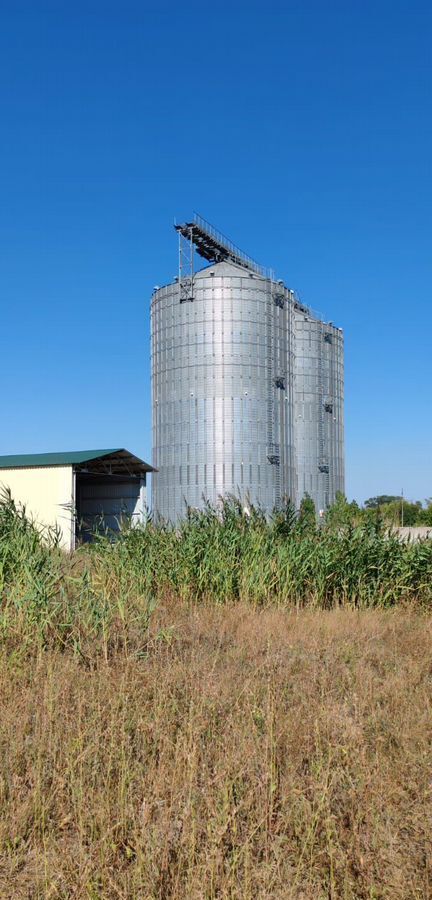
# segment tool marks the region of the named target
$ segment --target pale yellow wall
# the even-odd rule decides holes
[[[0,486],[9,487],[14,500],[26,506],[27,513],[35,519],[40,525],[58,525],[62,532],[62,546],[69,550],[73,548],[74,532],[73,514],[71,510],[63,509],[62,504],[73,504],[73,471],[72,466],[58,466],[54,467],[0,469]]]

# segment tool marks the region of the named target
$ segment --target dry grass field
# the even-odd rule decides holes
[[[431,898],[432,894],[431,615],[409,608],[322,611],[262,609],[241,603],[222,607],[171,600],[160,603],[152,619],[147,643],[130,653],[123,643],[109,655],[63,652],[55,645],[31,654],[17,642],[3,649],[0,659],[0,895],[3,900],[74,898],[89,900],[177,898],[181,900],[284,898],[302,900]]]

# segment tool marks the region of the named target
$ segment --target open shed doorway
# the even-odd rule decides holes
[[[112,536],[121,529],[122,523],[126,521],[134,525],[144,521],[147,513],[146,492],[146,474],[153,468],[125,450],[112,451],[92,460],[88,460],[74,469],[75,489],[76,543],[90,542],[96,534],[105,533]]]
[[[106,532],[114,533],[120,529],[122,520],[129,520],[133,523],[140,523],[143,519],[142,483],[140,478],[111,475],[97,475],[78,473],[76,477],[76,500],[77,538],[79,542],[89,542],[95,533]]]

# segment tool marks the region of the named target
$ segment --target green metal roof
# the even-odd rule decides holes
[[[0,469],[77,465],[119,454],[125,459],[129,458],[142,464],[146,471],[152,471],[152,467],[140,460],[132,454],[122,448],[111,449],[76,451],[53,453],[12,455],[0,456]]]

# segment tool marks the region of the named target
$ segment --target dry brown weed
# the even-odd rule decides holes
[[[48,651],[35,661],[18,655],[1,658],[0,897],[5,898],[85,898],[89,900],[178,898],[191,900],[271,898],[393,900],[431,897],[431,618],[405,610],[358,612],[347,611],[294,613],[245,607],[193,608],[170,601],[159,613],[146,657],[116,658],[87,667],[71,655]]]

